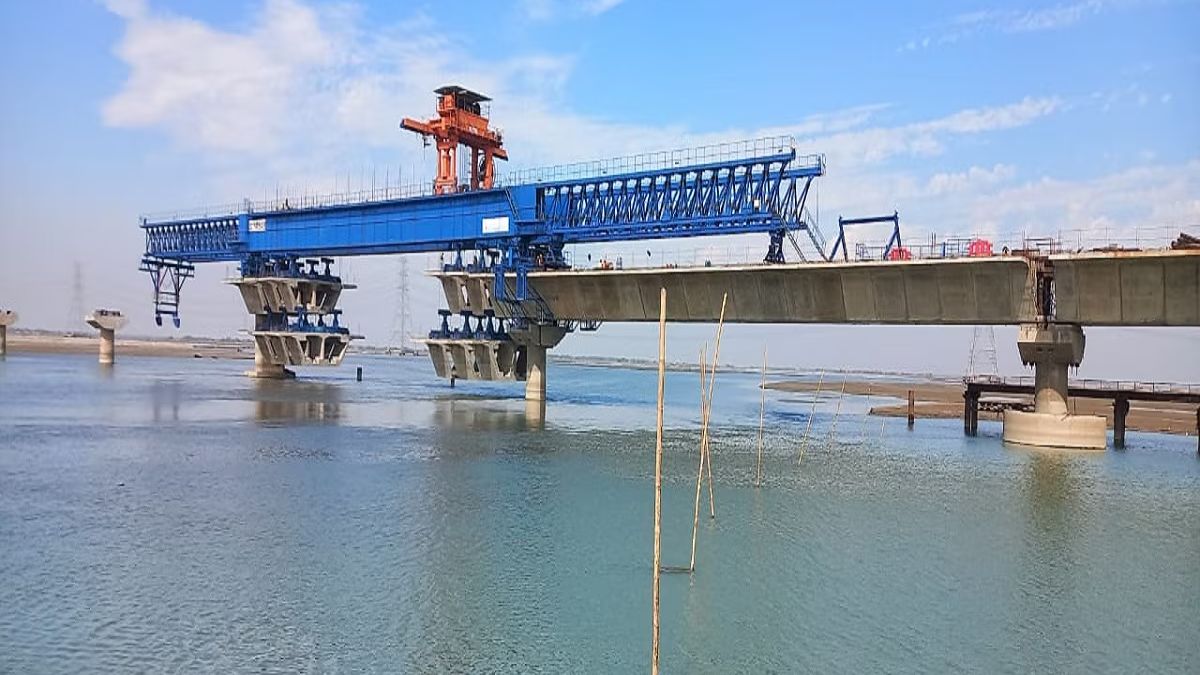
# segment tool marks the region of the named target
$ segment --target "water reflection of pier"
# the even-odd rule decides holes
[[[326,383],[306,381],[289,382],[287,386],[281,386],[283,382],[268,380],[256,380],[253,392],[255,403],[255,418],[261,422],[318,421],[335,421],[341,417],[342,393],[339,385]]]

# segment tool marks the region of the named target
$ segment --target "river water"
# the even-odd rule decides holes
[[[360,357],[340,369],[304,371],[294,383],[256,382],[242,376],[246,362],[126,357],[106,372],[91,357],[12,355],[0,365],[0,672],[637,672],[649,663],[655,372],[550,364],[550,404],[542,415],[521,401],[521,385],[437,381],[425,360]],[[664,672],[1200,672],[1200,467],[1194,439],[1132,433],[1125,452],[1069,455],[1005,448],[996,423],[984,421],[978,438],[963,438],[960,421],[920,421],[911,433],[899,419],[866,418],[864,400],[827,398],[818,405],[804,459],[796,463],[810,410],[809,394],[768,393],[763,488],[752,486],[759,405],[756,375],[719,377],[712,425],[716,518],[701,517],[696,573],[663,576],[662,659]],[[674,372],[668,376],[663,525],[664,564],[688,564],[698,433],[698,375]],[[354,382],[354,365],[365,366],[364,382]]]

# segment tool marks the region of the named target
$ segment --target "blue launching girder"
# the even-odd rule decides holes
[[[239,261],[250,255],[340,256],[508,248],[516,244],[559,246],[568,244],[810,229],[804,202],[811,179],[825,173],[822,156],[797,157],[793,149],[783,153],[616,174],[518,184],[486,190],[327,205],[291,205],[282,199],[264,205],[247,202],[239,212],[189,218],[143,219],[147,256],[190,262]]]
[[[146,238],[146,265],[224,261],[248,261],[290,257],[321,257],[426,252],[499,250],[504,257],[497,266],[523,277],[532,265],[562,266],[562,248],[569,244],[754,233],[771,233],[767,262],[783,262],[781,242],[797,230],[806,230],[819,256],[828,260],[824,242],[805,205],[813,179],[824,174],[824,159],[821,155],[798,156],[790,139],[783,138],[677,153],[668,153],[517,174],[500,187],[447,194],[375,199],[376,191],[361,199],[249,202],[216,214],[141,220]]]

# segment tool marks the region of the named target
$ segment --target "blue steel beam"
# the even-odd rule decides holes
[[[252,256],[340,256],[519,247],[760,232],[806,229],[804,202],[809,183],[825,171],[822,157],[799,158],[791,152],[678,167],[441,195],[330,206],[256,211],[248,207],[240,213],[201,218],[143,221],[147,256],[190,262],[237,261]]]

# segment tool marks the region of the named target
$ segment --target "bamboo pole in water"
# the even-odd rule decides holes
[[[695,571],[696,550],[700,501],[704,475],[705,457],[703,438],[702,434],[699,450],[699,464],[696,482],[693,527],[691,545],[691,554],[689,566],[689,571]],[[701,348],[700,359],[700,405],[702,425],[705,415],[706,403],[705,372],[707,357],[707,342]]]
[[[860,443],[865,443],[867,439],[867,428],[869,420],[871,396],[873,389],[873,385],[869,384],[866,396],[866,409],[860,427]]]
[[[665,379],[665,368],[666,288],[661,288],[660,293],[659,347],[655,464],[655,483],[653,541],[653,578],[652,591],[653,619],[652,655],[651,674],[657,675],[659,669],[660,637],[661,513],[663,435]]]
[[[798,464],[802,462],[805,452],[815,413],[815,409],[817,405],[823,384],[824,372],[821,370],[818,386],[814,394],[810,414],[807,421],[805,430],[798,459]]]
[[[764,345],[764,357],[762,375],[760,386],[761,392],[760,415],[760,423],[758,432],[756,474],[755,483],[756,487],[761,487],[762,477],[763,432],[765,411],[765,398],[766,394],[765,381],[767,365],[767,347]]]
[[[829,436],[830,440],[836,440],[837,421],[840,415],[840,410],[846,387],[846,381],[844,378],[835,411],[835,415],[832,423]]]
[[[727,291],[723,296],[714,350],[714,358],[709,369],[708,382],[708,393],[706,401],[706,413],[704,417],[702,431],[702,443],[703,459],[706,465],[709,498],[710,504],[710,517],[715,519],[715,502],[711,464],[711,455],[710,442],[708,430],[710,422],[715,381],[715,375],[719,359],[719,351],[723,329],[723,325],[728,295]]]

